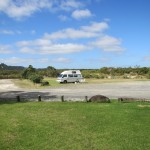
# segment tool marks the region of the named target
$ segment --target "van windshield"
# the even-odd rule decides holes
[[[63,74],[61,74],[57,77],[60,78],[64,77],[63,76]]]
[[[57,77],[60,78],[68,77],[67,76],[67,74],[61,74]]]

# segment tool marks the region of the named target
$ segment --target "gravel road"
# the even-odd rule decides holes
[[[150,99],[150,81],[139,81],[123,82],[111,83],[91,84],[87,83],[70,85],[69,84],[62,87],[50,87],[46,89],[34,89],[30,90],[26,89],[22,89],[18,87],[13,84],[12,80],[0,80],[0,98],[12,98],[17,96],[18,95],[28,98],[34,98],[40,95],[43,97],[50,99],[50,98],[53,99],[60,97],[62,95],[69,98],[74,98],[74,99],[79,97],[82,99],[86,96],[91,97],[91,96],[99,94],[104,95],[110,98],[126,97],[141,98]]]

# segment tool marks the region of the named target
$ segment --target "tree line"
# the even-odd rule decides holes
[[[30,65],[26,68],[19,66],[8,66],[4,64],[0,64],[0,79],[28,79],[34,82],[35,83],[41,83],[44,77],[53,77],[55,78],[63,71],[68,69],[57,69],[52,66],[48,66],[47,68],[37,69]],[[139,78],[146,78],[150,79],[150,68],[148,67],[131,67],[125,68],[117,67],[119,68],[111,67],[102,67],[104,68],[96,69],[80,69],[81,72],[84,78],[95,78],[99,79],[110,78],[130,78],[134,77]]]
[[[98,69],[86,70],[82,70],[82,73],[85,78],[106,78],[110,77],[115,78],[119,77],[126,78],[134,77],[134,76],[138,78],[142,77],[145,78],[150,78],[150,68],[148,67],[131,67],[125,68],[117,67],[119,68],[109,67],[105,67]]]

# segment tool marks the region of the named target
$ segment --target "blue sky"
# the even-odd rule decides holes
[[[37,68],[44,68],[48,66],[53,66],[56,68],[100,68],[105,66],[108,67],[127,67],[142,66],[150,67],[150,0],[23,0],[0,0],[0,63],[5,63],[9,65],[25,66],[32,65]]]

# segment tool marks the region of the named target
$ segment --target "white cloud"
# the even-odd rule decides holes
[[[103,36],[96,41],[91,43],[92,45],[101,49],[106,52],[120,52],[124,51],[124,48],[121,47],[121,40],[111,36],[105,35]]]
[[[3,29],[4,30],[0,30],[0,34],[11,35],[12,35],[19,34],[17,35],[22,34],[22,32],[18,30],[15,31]]]
[[[25,59],[14,57],[10,57],[12,58],[8,58],[2,59],[1,57],[0,61],[7,64],[19,64],[28,62],[29,63],[33,63],[33,60],[31,59]]]
[[[40,63],[38,64],[42,63],[46,63],[49,62],[49,59],[47,58],[33,59],[35,58],[23,58],[13,57],[9,57],[11,58],[6,58],[4,59],[0,58],[0,61],[7,64],[18,64],[18,65],[23,64],[27,64]]]
[[[150,56],[146,56],[142,59],[145,61],[150,61]]]
[[[0,34],[12,35],[16,33],[15,32],[10,30],[0,30]]]
[[[12,53],[11,47],[8,45],[0,45],[0,54],[8,54]]]
[[[0,11],[4,12],[6,14],[10,17],[18,19],[32,15],[34,12],[38,11],[43,8],[51,8],[52,4],[51,1],[47,0],[29,0],[31,1],[27,0],[21,1],[20,0],[16,1],[12,0],[4,0],[6,1],[1,1],[0,4]]]
[[[2,9],[7,7],[10,2],[10,0],[1,0],[0,3],[0,8]]]
[[[41,38],[42,39],[38,39],[29,41],[21,41],[16,43],[17,46],[22,47],[33,46],[37,46],[50,45],[52,42],[51,41],[47,39]]]
[[[69,18],[67,16],[63,15],[59,15],[58,18],[62,21],[67,21]]]
[[[84,10],[77,10],[73,11],[72,16],[74,18],[78,20],[79,19],[88,18],[93,16],[91,12],[89,11],[91,10],[86,9]]]
[[[23,58],[15,57],[12,57],[8,58],[4,58],[6,59],[0,58],[0,62],[4,62],[2,63],[13,65],[11,64],[18,65],[23,65],[23,66],[31,64],[35,64],[48,63],[67,63],[71,62],[71,59],[62,57],[54,58],[55,59],[43,58],[38,58],[40,59],[32,58]]]
[[[60,63],[67,63],[71,62],[71,59],[62,57],[58,58],[56,58],[52,60],[53,62]]]
[[[52,40],[65,39],[72,39],[85,38],[89,38],[98,37],[100,34],[101,33],[108,28],[108,24],[105,22],[92,22],[94,23],[90,23],[92,24],[88,26],[81,26],[80,29],[76,30],[78,29],[69,28],[62,30],[60,30],[60,31],[49,34],[46,33],[44,36],[44,38]]]
[[[34,54],[38,54],[38,51],[35,50],[35,47],[34,49],[30,47],[22,47],[20,50],[21,53],[25,53]]]
[[[8,15],[9,17],[17,19],[20,19],[24,17],[28,17],[32,15],[34,13],[43,9],[48,9],[49,11],[53,11],[58,10],[56,11],[63,10],[68,11],[72,10],[77,9],[83,6],[83,3],[80,2],[76,0],[1,0],[0,3],[0,12],[2,12]]]
[[[78,30],[70,28],[63,30],[50,34],[45,34],[45,38],[53,40],[66,39],[72,39],[87,38],[91,38],[97,36],[98,36],[98,34],[93,32],[87,32],[83,30]]]
[[[121,45],[122,44],[120,39],[110,36],[106,35],[104,31],[109,28],[108,24],[105,22],[94,22],[87,26],[82,26],[78,29],[70,28],[65,29],[49,34],[44,34],[44,36],[39,39],[28,41],[21,41],[15,44],[17,45],[20,50],[21,53],[38,54],[66,54],[84,51],[91,50],[97,48],[101,49],[105,52],[116,52],[116,53],[124,51],[124,47],[123,49]],[[84,43],[80,43],[83,39]]]
[[[102,32],[110,27],[108,25],[106,22],[93,22],[93,24],[92,22],[90,26],[82,26],[81,29],[87,32]]]
[[[84,4],[76,0],[60,0],[60,7],[63,11],[64,10],[68,11],[72,9],[76,9],[82,7],[83,5]]]
[[[24,53],[37,54],[66,54],[71,53],[78,52],[86,50],[87,47],[81,44],[65,43],[67,44],[52,44],[44,45],[46,44],[39,46],[40,45],[36,46],[38,45],[31,47],[33,46],[29,47],[22,47],[20,50],[20,52]]]

